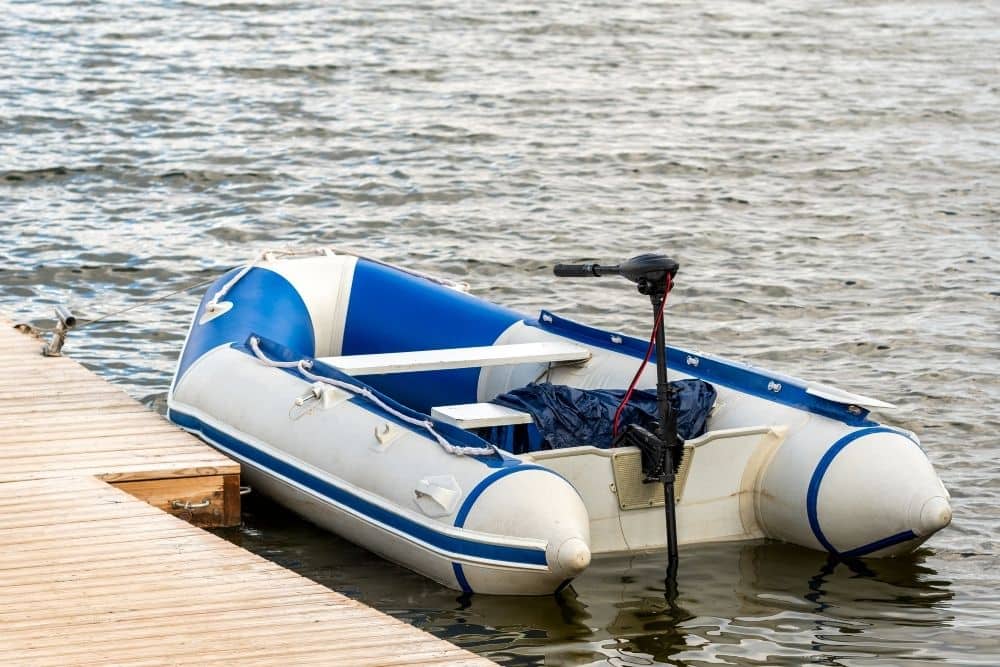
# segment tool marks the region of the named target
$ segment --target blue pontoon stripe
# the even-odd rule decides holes
[[[834,443],[823,455],[817,465],[810,480],[807,492],[806,505],[808,519],[810,527],[814,535],[824,548],[832,554],[846,556],[860,556],[905,540],[900,537],[908,532],[911,536],[907,540],[912,538],[912,533],[908,531],[841,553],[828,541],[821,528],[818,515],[818,499],[821,484],[826,473],[836,456],[848,445],[858,439],[876,433],[892,433],[906,437],[912,441],[906,434],[891,428],[879,427],[860,429],[844,436]],[[895,542],[886,542],[895,538]]]
[[[874,426],[878,423],[867,419],[868,410],[860,408],[856,414],[848,410],[848,406],[807,393],[807,387],[798,379],[776,373],[764,373],[747,365],[704,356],[673,347],[668,347],[668,368],[703,380],[730,388],[756,397],[828,417],[852,426]],[[646,354],[648,342],[620,334],[616,334],[568,320],[543,310],[537,320],[523,320],[526,325],[538,327],[587,345],[616,352],[640,359]]]
[[[541,466],[528,464],[524,464],[500,469],[480,481],[477,485],[467,496],[455,519],[454,526],[462,528],[470,512],[476,501],[488,487],[498,480],[510,474],[527,470],[539,470],[553,474],[562,478],[558,473],[552,470]]]
[[[517,564],[546,565],[545,548],[517,547],[479,542],[441,533],[430,527],[412,520],[373,503],[338,486],[264,452],[202,421],[196,417],[171,408],[167,414],[170,420],[187,429],[201,433],[204,437],[259,467],[290,480],[332,501],[349,508],[362,516],[390,527],[412,539],[425,543],[440,551],[456,555]]]
[[[840,556],[844,558],[857,558],[900,543],[914,539],[918,536],[911,530],[907,530],[891,536],[878,540],[866,545],[841,553]]]
[[[453,570],[458,584],[461,590],[466,593],[472,593],[474,592],[468,582],[464,574],[463,568],[461,564],[453,561]]]

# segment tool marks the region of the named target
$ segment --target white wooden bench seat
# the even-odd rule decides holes
[[[503,345],[412,351],[407,352],[321,357],[316,359],[351,375],[372,375],[405,372],[412,372],[531,363],[584,362],[592,356],[587,349],[571,343],[555,342],[535,342]]]
[[[467,430],[477,428],[531,423],[533,419],[529,413],[491,403],[471,403],[434,407],[430,410],[432,418]]]

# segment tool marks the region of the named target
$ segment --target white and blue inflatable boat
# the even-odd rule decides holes
[[[583,391],[627,388],[648,351],[647,342],[580,324],[545,311],[533,318],[471,296],[461,286],[358,256],[324,249],[310,252],[272,252],[219,278],[208,290],[192,322],[169,394],[168,418],[241,462],[248,483],[310,520],[378,554],[455,589],[494,594],[545,594],[556,590],[587,568],[593,554],[646,551],[666,547],[663,486],[643,483],[641,452],[634,446],[607,447],[586,441],[556,448],[538,437],[538,415],[493,401],[509,392],[540,385]],[[717,393],[701,434],[683,442],[675,485],[678,544],[773,538],[848,558],[908,553],[951,521],[949,496],[913,433],[871,421],[869,409],[889,406],[879,401],[707,355],[670,348],[666,356],[671,379],[695,379],[710,384]],[[656,369],[650,365],[638,379],[639,388],[656,386]]]

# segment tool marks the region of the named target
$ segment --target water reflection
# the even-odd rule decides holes
[[[244,528],[222,533],[229,539],[339,591],[504,664],[776,664],[794,665],[818,661],[828,665],[854,664],[857,660],[883,662],[932,660],[939,652],[934,633],[914,634],[913,628],[940,629],[953,623],[951,585],[927,562],[932,553],[923,549],[907,559],[841,562],[799,547],[770,543],[707,545],[683,549],[675,592],[665,577],[664,553],[598,558],[572,586],[557,595],[533,598],[459,595],[305,523],[259,496],[247,502]]]

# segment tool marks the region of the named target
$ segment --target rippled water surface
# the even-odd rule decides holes
[[[269,246],[333,244],[469,282],[477,294],[530,312],[542,305],[594,324],[645,335],[646,304],[621,283],[553,280],[548,267],[557,260],[618,260],[641,250],[667,250],[683,265],[667,323],[672,341],[880,397],[899,405],[882,419],[916,431],[954,497],[955,522],[911,558],[854,566],[830,565],[821,554],[776,544],[706,546],[684,550],[677,600],[665,597],[661,555],[599,560],[562,596],[535,599],[463,598],[301,522],[261,498],[248,503],[244,528],[228,536],[265,556],[472,650],[509,664],[1000,664],[1000,552],[997,548],[1000,372],[1000,7],[994,2],[447,3],[448,2],[0,2],[0,307],[9,317],[45,325],[53,303],[66,302],[88,320],[206,280]],[[159,410],[197,293],[184,292],[73,333],[69,348],[73,356]]]

